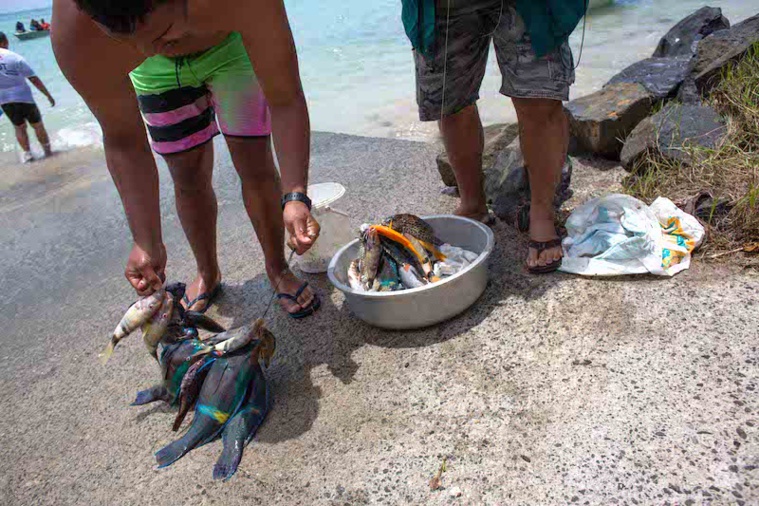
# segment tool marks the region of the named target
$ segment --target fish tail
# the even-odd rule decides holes
[[[139,391],[136,395],[136,400],[130,404],[133,406],[137,406],[146,404],[160,400],[168,400],[168,390],[162,385],[160,386],[156,386],[145,390]]]
[[[200,443],[204,436],[203,431],[194,424],[183,437],[169,444],[160,450],[155,455],[157,468],[163,468],[172,464],[196,447]]]
[[[116,345],[118,341],[113,337],[107,346],[100,356],[100,360],[102,365],[106,365],[113,353]]]
[[[262,372],[259,377],[262,381],[254,387],[256,391],[248,402],[229,422],[224,428],[223,435],[223,450],[213,469],[213,479],[221,479],[226,482],[235,474],[241,461],[246,444],[252,439],[268,413],[269,405],[268,391]]]

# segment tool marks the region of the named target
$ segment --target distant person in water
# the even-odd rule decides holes
[[[120,194],[134,242],[124,275],[139,295],[148,295],[162,286],[167,259],[162,234],[158,174],[151,148],[165,160],[174,182],[177,213],[196,260],[197,274],[186,290],[185,308],[204,312],[213,302],[223,279],[217,257],[217,202],[212,183],[214,167],[214,136],[222,133],[241,181],[242,199],[263,251],[266,273],[283,310],[293,318],[309,316],[321,306],[318,295],[288,268],[283,249],[285,230],[290,233],[288,244],[301,254],[311,248],[319,233],[306,192],[309,162],[309,117],[298,68],[297,56],[283,0],[53,0],[52,39],[55,56],[65,76],[83,98],[103,129],[106,162]],[[234,244],[236,254],[252,253],[252,244]],[[273,135],[280,172],[278,177],[270,146]]]
[[[41,18],[40,21],[39,25],[42,30],[49,30],[50,28],[50,24],[46,22],[44,18]]]
[[[42,82],[35,74],[24,58],[8,49],[9,43],[7,36],[0,31],[0,105],[3,111],[14,126],[17,140],[23,152],[22,156],[25,163],[33,160],[27,129],[27,122],[31,125],[35,132],[37,138],[47,157],[52,154],[49,138],[44,126],[40,112],[36,105],[30,88],[26,81],[27,79],[43,94],[48,98],[51,106],[55,106],[55,101]]]
[[[554,194],[567,155],[569,128],[561,103],[568,99],[570,86],[575,78],[572,54],[566,39],[581,17],[585,0],[563,0],[565,8],[553,13],[554,2],[522,2],[514,0],[408,0],[403,0],[403,23],[415,50],[416,84],[419,113],[421,121],[437,121],[449,159],[455,174],[461,199],[456,214],[487,222],[495,220],[489,213],[483,186],[482,157],[484,146],[483,129],[476,104],[488,60],[489,47],[493,42],[502,77],[500,93],[510,98],[516,110],[519,126],[519,139],[528,172],[531,197],[529,216],[529,249],[525,265],[531,273],[553,272],[560,267],[562,254],[561,242],[554,223]]]
[[[16,24],[16,32],[18,33],[22,33],[26,32],[26,30],[24,24],[20,21],[19,20]]]

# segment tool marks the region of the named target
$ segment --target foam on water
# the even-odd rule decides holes
[[[302,80],[309,105],[312,129],[362,135],[427,140],[438,133],[435,123],[420,123],[416,113],[414,71],[411,50],[400,21],[400,0],[377,0],[370,2],[346,2],[342,0],[285,0],[298,50]],[[593,10],[588,18],[583,55],[571,97],[584,95],[599,88],[618,71],[637,60],[650,56],[660,37],[679,20],[707,3],[702,0],[616,0],[611,6]],[[99,143],[101,135],[92,115],[62,75],[56,64],[48,37],[22,42],[10,37],[11,49],[20,53],[30,62],[56,99],[57,105],[53,109],[34,91],[57,150]],[[500,76],[492,50],[488,68],[480,95],[480,112],[484,123],[515,121],[515,115],[509,101],[499,94]],[[709,1],[711,6],[720,7],[733,24],[759,11],[759,3],[742,0]],[[19,13],[0,15],[0,30],[11,34],[18,19],[28,25],[30,17],[51,19],[50,8]],[[12,127],[6,119],[0,117],[0,151],[7,152],[16,150]],[[570,42],[577,58],[581,35],[581,26],[573,35]]]

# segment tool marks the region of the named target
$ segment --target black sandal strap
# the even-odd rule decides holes
[[[561,247],[562,243],[562,238],[557,238],[547,241],[541,241],[529,240],[529,247],[537,250],[539,253],[545,250],[557,247]]]

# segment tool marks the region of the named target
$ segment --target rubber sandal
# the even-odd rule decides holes
[[[221,291],[222,287],[220,282],[210,293],[206,292],[200,294],[194,299],[191,302],[185,292],[181,300],[185,303],[185,310],[189,310],[189,308],[193,307],[198,301],[208,300],[207,306],[201,310],[192,310],[197,313],[203,314],[210,308],[214,301],[219,295]]]
[[[529,240],[529,248],[537,250],[538,255],[547,249],[558,247],[561,247],[562,242],[561,237],[547,241],[541,241]],[[532,274],[545,274],[554,272],[560,268],[562,264],[562,260],[561,258],[546,265],[533,267],[528,267],[528,271]]]
[[[311,315],[317,311],[320,307],[321,303],[320,299],[317,293],[314,293],[313,299],[311,303],[307,308],[303,308],[302,310],[295,313],[292,313],[285,311],[292,319],[301,319]],[[297,299],[309,285],[309,282],[304,282],[294,295],[286,293],[279,293],[275,296],[279,299],[286,299],[298,304]]]

